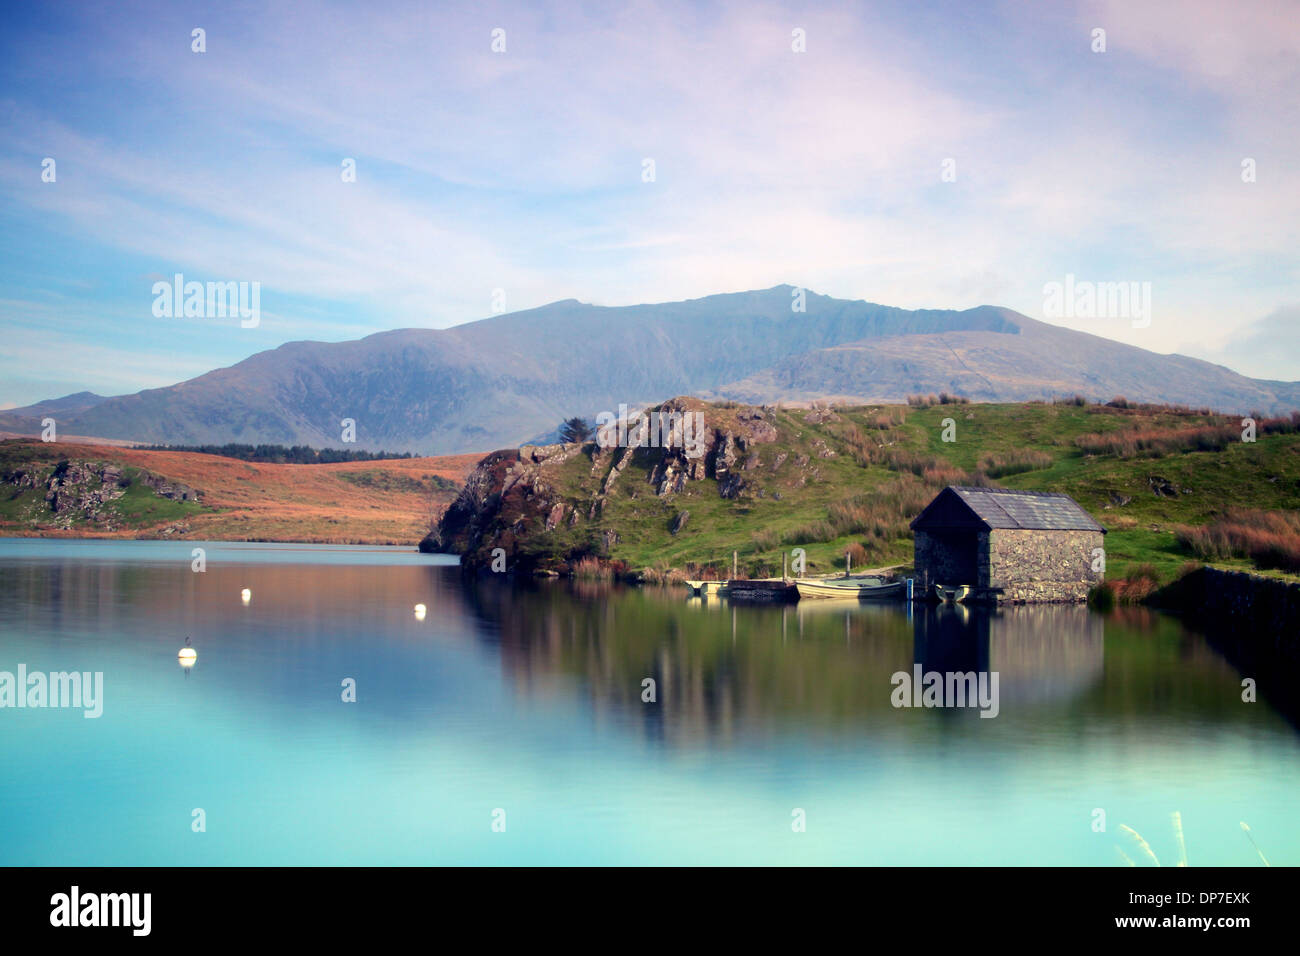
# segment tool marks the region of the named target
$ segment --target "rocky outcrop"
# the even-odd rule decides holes
[[[28,463],[0,474],[0,482],[19,493],[36,490],[45,492],[40,499],[32,501],[20,515],[21,520],[34,527],[68,531],[76,525],[91,524],[104,531],[116,530],[125,526],[126,520],[114,503],[123,497],[135,481],[162,497],[174,500],[197,501],[200,493],[188,486],[139,469],[127,469],[116,463],[93,460],[63,459],[52,465],[36,462]]]
[[[523,542],[531,534],[557,531],[573,506],[554,491],[550,479],[555,467],[584,452],[583,443],[542,446],[526,446],[516,451],[498,451],[484,458],[466,480],[462,490],[443,515],[438,524],[418,545],[422,552],[449,552],[461,555],[464,566],[475,570],[490,566],[495,548],[505,551],[508,571],[537,571],[537,560]]]
[[[141,482],[155,491],[159,496],[173,500],[188,501],[198,501],[199,493],[194,489],[180,482],[175,481],[147,472],[142,472],[138,478]]]
[[[657,426],[647,417],[629,422],[622,446],[604,448],[594,442],[531,446],[493,453],[480,462],[438,524],[420,544],[420,550],[459,553],[464,566],[474,571],[489,566],[496,548],[505,551],[509,570],[531,572],[586,556],[607,556],[618,543],[617,530],[601,526],[607,498],[627,481],[646,482],[658,498],[669,499],[697,483],[715,480],[718,495],[729,500],[762,492],[742,475],[753,474],[764,465],[756,448],[779,438],[770,410],[749,407],[719,409],[693,399],[675,399],[655,408]],[[557,492],[561,473],[574,478],[567,463],[586,455],[592,464],[577,473],[589,481],[599,479],[595,493],[575,497]],[[689,512],[681,512],[673,521],[673,535],[684,529]]]

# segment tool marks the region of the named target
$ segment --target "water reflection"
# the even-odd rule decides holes
[[[1300,860],[1300,838],[1290,823],[1300,771],[1300,739],[1266,702],[1243,705],[1238,671],[1204,638],[1170,617],[1126,608],[1102,619],[1081,608],[960,609],[817,603],[765,608],[687,600],[681,591],[584,583],[472,581],[416,555],[339,560],[335,552],[209,554],[206,573],[190,571],[189,544],[0,543],[0,668],[104,672],[103,719],[50,710],[7,714],[21,732],[0,735],[0,762],[16,770],[0,782],[0,820],[11,821],[0,862],[188,865],[193,863],[654,862],[1115,863],[1114,848],[1085,825],[1091,808],[1103,805],[1150,838],[1178,808],[1196,839],[1196,863],[1246,864],[1256,859],[1235,822],[1248,819],[1272,860]],[[997,719],[980,719],[975,709],[895,708],[891,677],[914,669],[998,672],[1002,699]],[[223,807],[222,825],[200,844],[175,840],[174,812],[199,805]],[[508,805],[524,840],[490,840],[486,813]],[[807,840],[790,841],[789,812],[810,807]],[[193,669],[178,666],[178,648],[188,635],[202,658]],[[355,704],[340,696],[344,680],[355,680]],[[655,702],[642,701],[645,680],[654,680]]]
[[[579,687],[598,717],[623,720],[659,740],[682,743],[731,741],[742,735],[767,735],[799,727],[854,734],[890,730],[906,732],[924,718],[899,713],[891,702],[892,676],[899,671],[999,673],[1002,723],[1074,720],[1076,707],[1127,716],[1168,711],[1244,720],[1235,692],[1233,669],[1203,641],[1169,618],[1133,609],[1109,619],[1115,646],[1108,671],[1108,619],[1081,606],[1042,606],[999,609],[815,602],[773,607],[736,606],[719,599],[684,598],[670,590],[556,582],[522,588],[492,581],[467,584],[467,599],[473,612],[487,623],[512,686],[521,695]],[[654,679],[658,699],[652,707],[642,700],[643,680]]]
[[[737,606],[716,598],[688,599],[678,590],[577,582],[463,581],[455,567],[269,564],[254,567],[210,561],[206,574],[191,574],[187,559],[165,566],[76,561],[11,567],[5,574],[8,633],[77,634],[89,620],[99,635],[121,634],[176,655],[175,633],[192,634],[205,653],[204,679],[239,678],[235,696],[269,701],[326,677],[317,671],[365,672],[374,683],[367,706],[399,718],[447,692],[457,679],[438,664],[439,642],[477,646],[520,699],[584,699],[597,720],[623,723],[657,739],[685,744],[794,731],[801,726],[848,734],[917,723],[917,714],[897,714],[890,701],[891,676],[900,671],[999,672],[1003,705],[999,723],[1051,712],[1066,721],[1064,708],[1081,707],[1120,721],[1173,712],[1210,720],[1244,720],[1236,672],[1206,639],[1185,630],[1175,619],[1127,608],[1104,619],[1082,607],[1043,606],[1002,609],[811,602],[770,607]],[[247,605],[229,598],[250,584],[259,601]],[[642,701],[645,679],[654,680],[655,704]]]

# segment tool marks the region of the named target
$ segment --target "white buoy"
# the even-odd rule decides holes
[[[417,620],[424,620],[426,616],[427,610],[426,606],[423,603],[414,605],[414,613]]]
[[[241,592],[241,599],[244,604],[248,604],[251,599],[251,590],[247,588],[243,588]]]

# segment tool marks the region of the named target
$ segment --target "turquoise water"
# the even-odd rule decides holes
[[[1299,863],[1300,734],[1265,702],[1242,703],[1239,674],[1204,640],[1172,619],[1141,611],[1100,617],[1080,608],[1025,609],[998,615],[850,606],[739,607],[685,598],[681,591],[545,582],[513,588],[499,580],[465,584],[450,560],[393,549],[205,543],[207,571],[191,571],[193,542],[90,542],[0,539],[0,671],[103,671],[104,715],[86,720],[78,709],[0,709],[0,863],[30,865],[809,863],[1124,865],[1118,851],[1145,862],[1119,825],[1136,828],[1166,866],[1178,860],[1170,813],[1180,811],[1190,864],[1261,865],[1239,822],[1245,820],[1272,864]],[[892,674],[922,670],[996,670],[1000,712],[990,720],[973,708],[894,708]],[[199,656],[191,669],[176,660],[188,635]],[[343,679],[356,680],[356,703],[341,701]],[[654,679],[657,701],[642,702],[644,679]],[[193,809],[205,811],[206,832],[192,831]],[[1093,831],[1096,809],[1105,810],[1105,832]],[[504,810],[505,831],[493,831],[495,810]],[[803,810],[806,830],[793,830],[794,810]]]

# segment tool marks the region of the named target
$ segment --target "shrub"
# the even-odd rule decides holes
[[[1153,565],[1143,563],[1132,568],[1121,578],[1108,582],[1112,589],[1115,602],[1123,604],[1135,604],[1140,603],[1152,594],[1159,585],[1159,575]]]
[[[1103,581],[1092,588],[1088,595],[1088,605],[1095,610],[1107,612],[1113,609],[1116,603],[1115,588],[1110,582]]]
[[[1201,559],[1206,561],[1240,558],[1248,559],[1258,568],[1300,573],[1300,513],[1246,509],[1231,509],[1228,513],[1205,526],[1177,530],[1176,535],[1179,544]]]
[[[1053,464],[1054,460],[1050,454],[1032,449],[1017,449],[1011,452],[987,455],[980,460],[979,467],[988,477],[996,479],[1019,473],[1046,468]]]
[[[676,584],[683,582],[687,579],[687,574],[679,569],[661,565],[654,567],[647,567],[641,571],[641,580],[646,583],[659,585]]]

